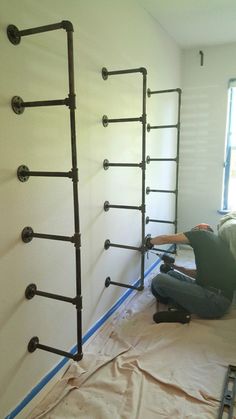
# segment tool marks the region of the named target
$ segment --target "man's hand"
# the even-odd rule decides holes
[[[147,250],[151,250],[154,246],[151,242],[151,236],[148,235],[146,238],[145,242],[145,246]]]

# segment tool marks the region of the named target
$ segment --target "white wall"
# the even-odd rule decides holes
[[[67,77],[66,38],[64,30],[22,38],[20,46],[13,46],[6,37],[6,26],[13,23],[20,29],[55,23],[65,19],[73,21],[74,29],[75,74],[77,98],[77,120],[80,216],[82,240],[83,333],[111,307],[124,290],[117,287],[104,288],[104,280],[109,274],[113,280],[128,283],[138,279],[140,272],[140,256],[134,252],[115,249],[103,250],[105,239],[135,246],[140,246],[141,216],[135,212],[110,210],[107,214],[102,210],[105,199],[114,204],[141,205],[141,170],[111,168],[104,172],[102,165],[104,158],[114,161],[141,162],[141,124],[110,125],[106,130],[101,123],[103,113],[113,118],[141,116],[141,75],[109,78],[105,83],[100,75],[103,65],[112,70],[145,66],[148,71],[148,86],[152,89],[179,88],[180,74],[180,50],[148,14],[133,0],[68,1],[50,0],[43,2],[28,0],[2,0],[0,7],[1,41],[0,113],[1,135],[0,171],[1,205],[0,279],[1,283],[0,304],[0,321],[1,333],[0,416],[7,414],[60,359],[57,355],[38,350],[32,354],[27,353],[27,342],[36,334],[42,343],[68,351],[76,343],[75,308],[67,304],[37,297],[28,302],[24,297],[25,287],[34,281],[40,290],[71,296],[75,296],[74,247],[67,243],[34,239],[30,244],[23,244],[20,237],[23,226],[31,226],[35,232],[73,236],[72,182],[68,179],[32,178],[26,183],[20,183],[15,175],[19,164],[27,164],[31,170],[69,171],[71,167],[70,150],[69,115],[66,108],[48,108],[26,109],[21,117],[14,114],[10,106],[11,96],[20,95],[25,101],[64,98],[68,95]],[[148,99],[148,119],[151,124],[173,122],[176,116],[176,104],[172,97],[164,100],[155,98]],[[175,154],[173,135],[152,133],[148,135],[147,154]],[[149,165],[147,172],[147,185],[154,187],[171,187],[174,180],[174,173],[168,174],[166,168]],[[173,205],[150,195],[147,199],[147,216],[173,218]],[[148,225],[147,232],[160,232],[164,229]],[[157,110],[160,117],[157,121]]]
[[[228,44],[219,46],[204,48],[204,65],[200,66],[199,48],[190,49],[183,51],[183,71],[182,76],[183,98],[181,118],[182,124],[181,134],[180,167],[179,183],[180,187],[179,202],[179,229],[185,230],[200,222],[206,222],[216,226],[220,217],[217,212],[221,207],[225,138],[227,103],[227,87],[229,79],[236,77],[236,44]]]

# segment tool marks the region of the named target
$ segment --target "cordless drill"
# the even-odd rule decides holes
[[[154,253],[159,256],[160,256],[161,260],[163,260],[164,263],[160,265],[160,272],[165,273],[170,272],[168,271],[173,270],[173,266],[171,266],[175,263],[175,259],[172,257],[166,254],[161,255],[157,253]]]
[[[171,266],[175,263],[175,259],[167,254],[166,253],[162,254],[151,251],[153,253],[160,257],[163,262],[164,262],[160,267],[160,272],[165,273],[170,272],[168,271],[173,270],[173,266]],[[151,236],[149,234],[146,238],[146,242],[145,243],[147,250],[152,250],[154,246],[150,241],[151,240]]]

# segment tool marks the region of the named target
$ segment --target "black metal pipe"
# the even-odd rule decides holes
[[[148,217],[146,217],[146,224],[148,224],[150,222],[162,223],[167,224],[174,224],[175,226],[176,222],[176,221],[161,220],[157,219],[152,219]]]
[[[105,286],[106,288],[110,286],[110,285],[114,285],[127,288],[135,290],[140,291],[140,287],[138,287],[130,285],[117,282],[111,280],[110,277],[107,277],[105,281]]]
[[[74,66],[73,43],[73,31],[67,31],[67,41],[68,63],[68,71],[69,79],[68,77],[69,87],[69,97],[74,99],[70,108],[70,117],[71,139],[71,148],[72,166],[72,170],[77,173],[78,172],[77,163],[76,135],[75,110],[76,107],[75,100],[74,73]],[[73,178],[73,193],[74,215],[74,222],[75,236],[79,237],[79,241],[75,247],[75,254],[76,276],[76,296],[82,299],[81,294],[81,256],[80,231],[79,208],[78,185],[78,175]],[[77,319],[77,340],[78,354],[82,354],[82,303],[81,307],[77,307],[76,315]]]
[[[39,338],[35,336],[36,337],[31,338],[31,339],[28,344],[28,351],[32,353],[33,352],[37,349],[41,349],[42,350],[69,358],[74,360],[77,361],[81,359],[82,359],[82,354],[78,353],[76,354],[72,354],[72,353],[57,349],[57,348],[52,347],[39,343]]]
[[[145,72],[146,69],[142,67],[139,68],[129,69],[122,70],[108,71],[107,68],[103,67],[102,70],[102,76],[104,80],[107,80],[108,76],[111,75],[119,75],[124,74],[137,73],[141,73]]]
[[[147,89],[147,93],[148,97],[149,97],[154,94],[158,94],[167,93],[176,92],[180,93],[178,92],[182,90],[178,88],[174,89],[168,89],[164,90],[152,91],[149,89]]]
[[[141,227],[141,248],[144,249],[145,245],[145,213],[146,209],[145,207],[146,193],[145,195],[146,189],[146,135],[146,131],[147,117],[146,110],[146,106],[147,74],[147,70],[145,69],[142,74],[143,74],[142,89],[142,204]],[[145,261],[145,254],[142,250],[141,257],[141,262],[140,289],[141,291],[144,287]]]
[[[109,119],[105,114],[102,119],[103,126],[106,127],[107,127],[109,123],[132,122],[142,122],[142,117],[132,118],[123,118],[113,119]]]
[[[62,241],[73,242],[73,237],[57,235],[45,234],[37,233],[33,233],[32,236],[34,238],[39,238],[44,239],[55,240]]]
[[[66,98],[67,99],[52,100],[34,101],[24,102],[23,100],[22,105],[22,106],[26,108],[27,107],[34,107],[49,106],[53,106],[68,105],[68,99]]]
[[[23,30],[20,30],[19,33],[22,36],[26,36],[39,33],[51,31],[56,30],[63,28],[63,26],[62,22],[59,22],[59,23],[48,25],[41,26],[39,27],[31,28]]]
[[[137,210],[141,211],[142,210],[142,206],[134,206],[118,205],[112,205],[108,202],[110,201],[105,201],[104,206],[104,210],[107,211],[111,208],[124,209]]]
[[[26,289],[25,292],[25,296],[27,299],[31,299],[36,295],[51,299],[53,299],[61,301],[68,302],[73,304],[77,304],[78,302],[76,298],[72,298],[56,294],[52,293],[50,293],[38,290],[36,284],[29,284]]]
[[[105,251],[106,250],[110,248],[108,247],[114,247],[126,249],[131,250],[142,251],[142,247],[138,247],[123,245],[109,242],[111,241],[107,239],[104,244]]]
[[[36,176],[43,177],[65,177],[72,178],[72,172],[56,172],[38,171],[30,171],[26,174],[29,176],[33,176],[38,177]]]
[[[142,168],[142,163],[110,163],[109,160],[105,159],[103,162],[103,167],[106,171],[109,167],[138,167]]]
[[[178,192],[175,190],[164,190],[154,189],[150,189],[148,186],[146,189],[146,194],[149,194],[150,192],[165,193],[172,193],[176,194]]]
[[[158,161],[162,162],[167,161],[171,161],[176,162],[177,160],[177,158],[150,158],[150,156],[147,156],[146,161],[148,165],[151,161]]]
[[[151,124],[147,124],[147,130],[148,132],[153,129],[165,129],[174,128],[178,128],[178,124],[163,125],[153,126],[149,125]]]
[[[24,165],[20,165],[17,170],[17,176],[20,181],[23,182],[27,181],[31,176],[40,177],[62,177],[73,178],[73,174],[72,170],[68,172],[58,172],[38,171],[30,171],[28,167]]]

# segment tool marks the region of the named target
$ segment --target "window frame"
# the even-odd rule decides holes
[[[231,144],[232,126],[232,113],[233,93],[233,89],[236,89],[236,78],[231,78],[228,83],[228,96],[227,113],[226,136],[225,146],[224,169],[223,187],[222,208],[223,211],[230,211],[229,206],[229,188],[230,176],[231,160],[232,150],[236,150],[236,146]]]

